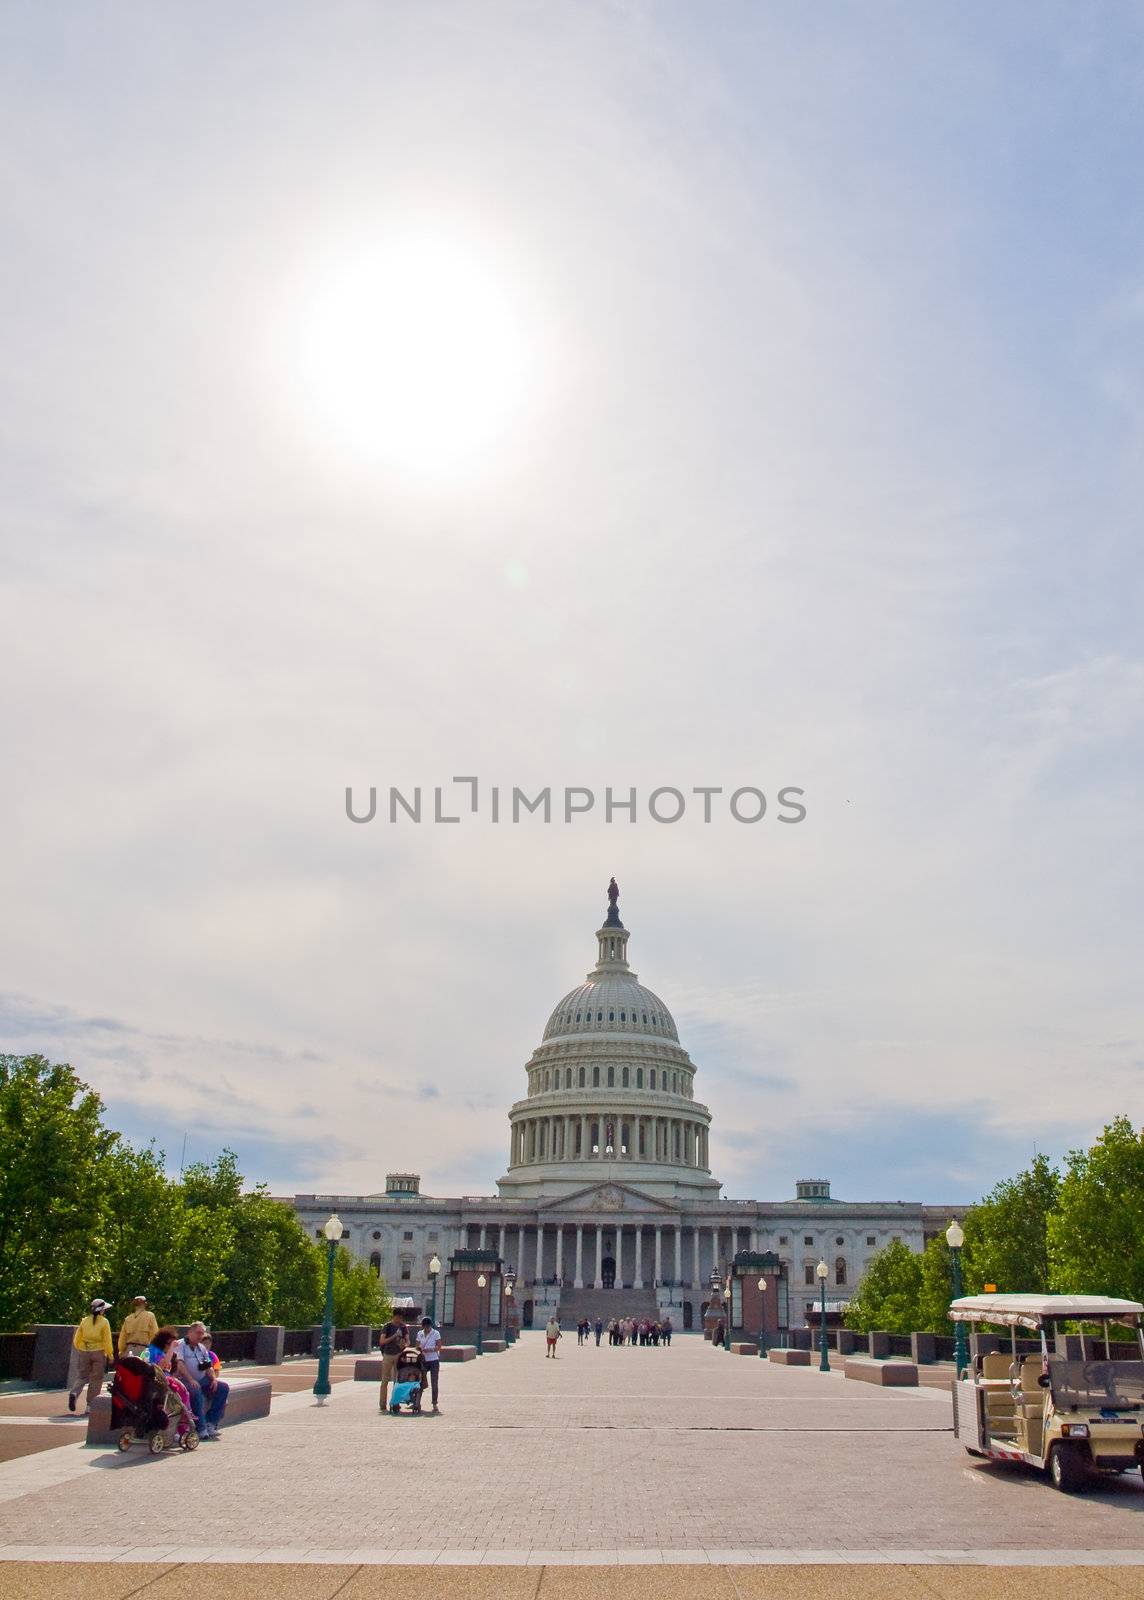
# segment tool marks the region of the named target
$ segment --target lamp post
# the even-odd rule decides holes
[[[511,1304],[514,1291],[514,1280],[511,1274],[506,1273],[504,1279],[505,1312],[504,1317],[504,1329],[506,1344],[511,1345],[515,1340],[515,1334],[511,1312]]]
[[[758,1287],[760,1295],[760,1326],[758,1344],[758,1353],[760,1357],[765,1359],[767,1351],[767,1343],[765,1327],[765,1302],[764,1298],[767,1285],[766,1277],[761,1277],[758,1281]]]
[[[725,1307],[725,1323],[724,1347],[728,1354],[731,1349],[731,1310],[732,1288],[729,1280],[723,1292]]]
[[[476,1334],[476,1348],[478,1356],[483,1354],[484,1291],[488,1282],[486,1276],[482,1272],[477,1279],[477,1286],[479,1291],[478,1310],[478,1324]]]
[[[438,1256],[434,1254],[429,1261],[428,1270],[431,1281],[431,1299],[430,1318],[432,1323],[436,1327],[436,1310],[437,1280],[442,1268],[442,1264]]]
[[[815,1271],[821,1287],[820,1336],[820,1372],[830,1372],[826,1324],[826,1282],[829,1270],[825,1260],[820,1260]]]
[[[338,1215],[332,1214],[322,1230],[327,1242],[327,1270],[325,1304],[316,1381],[312,1391],[320,1405],[331,1393],[330,1375],[333,1316],[333,1280],[336,1249],[344,1231]]]
[[[951,1286],[951,1299],[956,1300],[962,1296],[963,1289],[961,1271],[961,1252],[965,1239],[964,1231],[955,1219],[951,1221],[945,1235],[950,1254]],[[960,1321],[954,1321],[955,1353],[955,1375],[959,1378],[968,1364],[968,1351],[965,1324]]]

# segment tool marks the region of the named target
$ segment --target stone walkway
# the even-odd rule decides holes
[[[324,1408],[305,1391],[277,1395],[271,1418],[226,1430],[222,1443],[157,1459],[69,1445],[0,1465],[0,1586],[7,1597],[28,1562],[101,1561],[100,1594],[174,1595],[172,1575],[206,1562],[245,1568],[252,1585],[257,1567],[338,1568],[339,1586],[317,1573],[294,1593],[366,1594],[375,1567],[431,1568],[443,1581],[446,1568],[608,1568],[654,1566],[661,1594],[671,1572],[702,1564],[719,1593],[746,1595],[744,1568],[827,1569],[846,1563],[848,1593],[961,1594],[945,1582],[968,1565],[1038,1565],[1037,1594],[1055,1594],[1050,1568],[1064,1568],[1075,1595],[1081,1566],[1099,1566],[1108,1592],[1144,1594],[1144,1485],[1134,1472],[1080,1497],[1063,1497],[1032,1473],[972,1461],[951,1436],[948,1397],[935,1390],[882,1390],[829,1375],[721,1354],[697,1338],[678,1338],[670,1350],[579,1347],[566,1335],[557,1362],[548,1361],[535,1333],[507,1352],[444,1368],[441,1417],[379,1416],[376,1386],[341,1382]],[[884,1567],[925,1574],[925,1588],[869,1589]],[[143,1575],[127,1590],[110,1573],[127,1565]],[[812,1593],[788,1570],[777,1593]],[[197,1502],[208,1520],[192,1525],[178,1513]],[[524,1571],[505,1589],[535,1594]]]

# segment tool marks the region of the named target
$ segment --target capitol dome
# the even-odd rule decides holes
[[[549,1016],[540,1044],[526,1063],[527,1095],[510,1109],[510,1171],[498,1184],[503,1194],[562,1192],[604,1179],[637,1182],[642,1190],[674,1196],[700,1188],[706,1192],[719,1189],[708,1167],[709,1110],[693,1098],[694,1063],[680,1043],[674,1019],[660,996],[640,983],[627,962],[628,931],[619,917],[617,885],[611,880],[607,918],[597,933],[597,961],[584,982],[567,992]]]

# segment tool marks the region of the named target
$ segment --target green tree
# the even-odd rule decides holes
[[[0,1055],[0,1329],[19,1329],[34,1321],[71,1320],[102,1287],[100,1278],[105,1262],[103,1232],[108,1206],[103,1164],[119,1147],[119,1136],[104,1126],[102,1100],[65,1064],[53,1064],[41,1055]]]
[[[354,1260],[344,1246],[339,1246],[335,1254],[334,1269],[334,1318],[336,1326],[379,1325],[388,1319],[393,1308],[385,1282],[367,1263]],[[315,1247],[324,1257],[325,1246]],[[323,1260],[323,1295],[325,1277]]]
[[[966,1293],[978,1292],[985,1282],[993,1282],[1002,1293],[1048,1292],[1050,1284],[1048,1223],[1058,1204],[1061,1184],[1060,1173],[1043,1154],[1036,1155],[1030,1167],[1013,1178],[1000,1181],[968,1214],[964,1225],[966,1240],[963,1255],[963,1273]]]
[[[892,1240],[872,1257],[855,1295],[851,1298],[845,1321],[847,1327],[859,1332],[884,1331],[904,1333],[921,1329],[920,1302],[922,1286],[922,1257],[914,1253],[901,1240]]]
[[[1140,1300],[1144,1295],[1144,1133],[1138,1133],[1127,1115],[1115,1118],[1089,1150],[1070,1150],[1057,1204],[1048,1221],[1049,1257],[1053,1286],[1058,1292],[1099,1294]]]

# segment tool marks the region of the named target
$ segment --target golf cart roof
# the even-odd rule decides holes
[[[1003,1294],[998,1293],[963,1297],[952,1302],[949,1313],[951,1320],[970,1322],[986,1321],[1008,1326],[1020,1326],[1037,1329],[1045,1322],[1060,1320],[1093,1321],[1108,1320],[1128,1322],[1144,1314],[1144,1306],[1137,1302],[1098,1296],[1073,1295]]]

